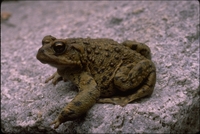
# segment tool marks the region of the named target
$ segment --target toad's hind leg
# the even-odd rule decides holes
[[[128,47],[133,50],[134,50],[142,55],[148,59],[151,59],[151,55],[150,48],[146,45],[142,43],[136,42],[137,41],[126,40],[128,41],[124,41],[122,44],[127,47]]]
[[[138,90],[137,88],[137,91],[129,95],[125,96],[115,96],[111,98],[103,98],[99,99],[99,103],[109,103],[116,104],[122,106],[126,106],[128,103],[140,98],[147,96],[152,94],[155,84],[156,80],[156,76],[155,67],[153,63],[151,64],[153,67],[153,68],[147,77],[144,81],[141,86],[140,85]]]

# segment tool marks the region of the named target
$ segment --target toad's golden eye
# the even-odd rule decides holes
[[[56,54],[60,54],[64,53],[66,49],[66,45],[62,42],[55,42],[53,45],[53,50],[54,50]]]

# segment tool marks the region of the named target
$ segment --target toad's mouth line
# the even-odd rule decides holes
[[[37,58],[41,63],[46,64],[48,64],[53,67],[58,68],[72,67],[75,66],[82,66],[81,61],[75,61],[64,58],[60,58],[54,55],[48,55],[44,53],[39,53],[37,54]]]

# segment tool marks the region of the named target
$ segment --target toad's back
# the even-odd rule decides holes
[[[132,63],[136,64],[140,61],[146,58],[139,53],[111,39],[103,38],[96,39],[84,38],[86,39],[80,38],[69,38],[68,37],[67,42],[71,44],[76,44],[83,45],[85,49],[87,59],[86,61],[89,71],[92,75],[93,76],[102,92],[101,96],[109,96],[114,95],[115,91],[113,87],[113,78],[116,72],[119,68],[119,67],[124,66],[130,63]]]

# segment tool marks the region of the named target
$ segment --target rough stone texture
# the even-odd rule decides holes
[[[195,133],[199,131],[199,63],[199,5],[198,1],[137,1],[114,2],[104,1],[100,2],[90,1],[85,2],[59,1],[13,1],[9,2],[3,2],[1,6],[1,11],[7,11],[13,15],[8,20],[1,23],[1,126],[1,130],[5,133],[52,133],[112,133]],[[157,68],[157,81],[154,92],[151,97],[145,98],[134,102],[125,107],[109,104],[97,104],[84,116],[79,119],[62,124],[59,128],[55,130],[49,124],[57,116],[59,112],[76,94],[76,88],[69,82],[61,82],[54,87],[52,84],[44,84],[45,78],[49,76],[56,70],[51,67],[43,64],[36,60],[36,52],[41,45],[41,41],[44,36],[50,34],[58,38],[75,37],[85,37],[89,36],[93,38],[102,37],[112,38],[120,42],[129,39],[134,39],[140,42],[144,42],[151,48],[152,54],[152,58]]]

